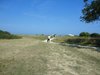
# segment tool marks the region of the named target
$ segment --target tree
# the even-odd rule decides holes
[[[91,2],[87,0],[84,0],[85,5],[82,11],[83,15],[81,16],[81,20],[86,22],[87,23],[93,22],[96,21],[100,21],[100,0],[92,0]]]
[[[89,37],[91,35],[87,32],[82,32],[78,35],[81,37]]]
[[[93,33],[89,35],[92,37],[100,37],[100,34],[96,33]]]

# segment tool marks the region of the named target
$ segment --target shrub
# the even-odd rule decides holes
[[[81,37],[89,37],[91,35],[87,32],[82,32],[78,35]]]
[[[15,39],[22,38],[20,36],[14,35],[6,31],[4,31],[0,30],[0,39]]]
[[[100,47],[100,39],[98,38],[88,38],[90,39],[86,38],[76,38],[74,39],[69,39],[65,40],[65,43],[75,44],[86,45],[95,46]]]
[[[100,37],[100,34],[96,33],[92,33],[91,35],[90,33],[90,37]]]

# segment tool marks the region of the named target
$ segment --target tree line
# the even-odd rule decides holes
[[[100,34],[98,33],[91,33],[91,34],[87,32],[82,32],[78,35],[81,37],[88,37],[99,38],[100,36]]]

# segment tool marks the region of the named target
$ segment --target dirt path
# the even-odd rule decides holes
[[[24,38],[25,39],[9,40],[0,40],[0,75],[100,75],[100,53],[91,49],[75,48],[70,47],[66,46],[62,46],[57,44],[47,43],[42,42],[39,40]]]

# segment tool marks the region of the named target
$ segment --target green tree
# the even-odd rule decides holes
[[[93,33],[89,35],[92,37],[100,37],[100,34],[96,33]]]
[[[87,32],[82,32],[78,35],[81,37],[89,37],[91,35]]]
[[[89,1],[89,0],[84,0],[85,5],[82,11],[83,15],[81,16],[81,20],[86,22],[86,23],[94,22],[94,21],[100,21],[100,0],[92,0],[92,1],[91,0]],[[91,1],[91,2],[90,2]]]

